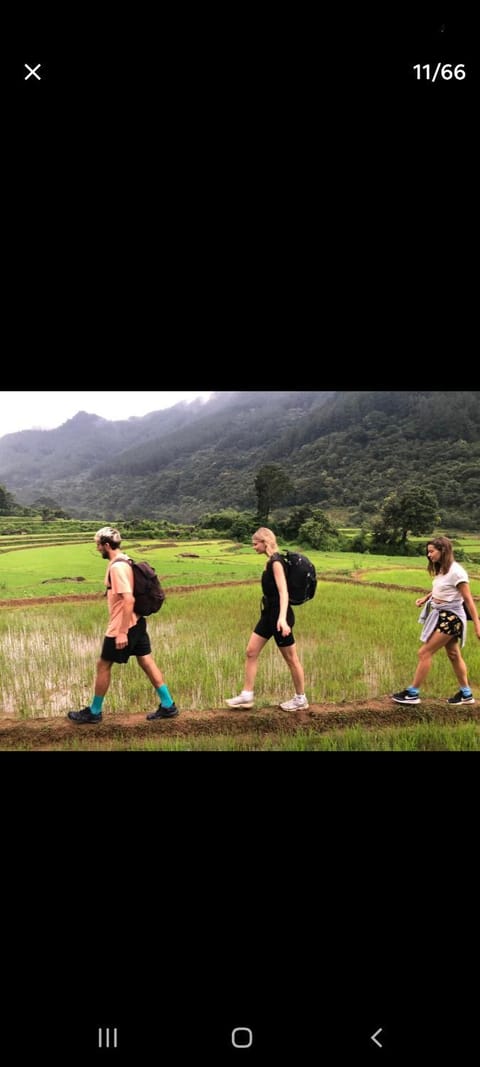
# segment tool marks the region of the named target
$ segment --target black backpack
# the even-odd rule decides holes
[[[126,560],[115,560],[111,565],[117,562],[128,562],[132,567],[134,578],[134,585],[133,594],[135,598],[134,605],[134,611],[139,616],[147,616],[159,612],[166,598],[165,592],[161,585],[155,570],[147,561],[138,562],[129,558]]]
[[[315,596],[317,585],[316,569],[314,565],[305,555],[290,551],[286,551],[282,553],[286,566],[286,578],[289,596],[289,603],[293,606],[301,605]]]

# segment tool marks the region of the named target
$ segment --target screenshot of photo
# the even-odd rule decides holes
[[[478,83],[476,16],[459,5],[382,5],[375,11],[337,5],[314,9],[177,7],[154,11],[41,12],[5,17],[2,66],[7,227],[4,340],[11,389],[174,389],[186,385],[232,390],[311,388],[384,389],[451,388],[476,386],[466,367],[465,317],[454,295],[460,276],[466,305],[472,280],[466,264],[473,99]],[[475,1047],[475,986],[468,976],[476,961],[473,794],[471,752],[92,752],[0,752],[6,845],[2,908],[7,941],[2,980],[2,1040],[10,1063],[20,1054],[62,1064],[75,1054],[85,1063],[277,1063],[434,1062],[441,1053],[462,1064]]]

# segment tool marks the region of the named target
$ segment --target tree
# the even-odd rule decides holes
[[[306,542],[316,549],[326,551],[338,548],[339,544],[339,531],[332,523],[325,512],[318,508],[314,508],[312,517],[302,524],[299,531],[299,537],[302,542]]]
[[[405,551],[408,533],[418,536],[430,533],[439,521],[437,497],[431,489],[422,485],[415,485],[393,493],[385,498],[380,510],[380,515],[374,526],[374,541],[386,544],[400,544]]]
[[[0,485],[0,513],[9,515],[10,514],[14,514],[16,510],[16,502],[14,496],[6,490],[5,485]]]
[[[293,485],[282,467],[275,464],[266,464],[258,470],[254,482],[255,490],[257,497],[257,520],[260,525],[268,526],[269,514],[273,507],[278,505],[287,494],[293,492]]]
[[[294,541],[298,536],[300,528],[306,521],[312,517],[313,509],[311,505],[294,507],[281,521],[277,523],[278,529],[282,537],[290,541]]]

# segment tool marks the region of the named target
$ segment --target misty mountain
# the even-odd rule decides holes
[[[181,522],[196,522],[204,513],[225,508],[256,509],[254,478],[260,466],[273,462],[287,467],[294,489],[282,507],[310,502],[328,508],[350,508],[368,517],[388,493],[410,482],[424,482],[437,493],[442,517],[463,514],[480,524],[480,392],[388,391],[231,392],[214,394],[209,401],[183,402],[171,408],[122,421],[111,421],[83,411],[54,430],[29,430],[0,437],[0,481],[20,504],[30,505],[41,496],[50,496],[68,515],[83,518],[99,515],[160,518]]]

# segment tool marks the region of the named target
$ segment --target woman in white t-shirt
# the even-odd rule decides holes
[[[465,643],[467,617],[465,611],[466,606],[472,619],[476,635],[480,640],[480,621],[470,589],[468,575],[464,568],[454,559],[452,542],[445,535],[428,541],[426,552],[428,559],[428,573],[433,576],[432,593],[416,600],[416,607],[424,607],[418,621],[424,625],[419,639],[424,643],[419,651],[419,662],[411,686],[391,696],[395,702],[403,704],[420,704],[420,688],[430,669],[433,656],[441,647],[445,649],[460,686],[458,692],[447,700],[450,705],[473,704],[475,700],[468,682],[467,669],[460,650]]]

